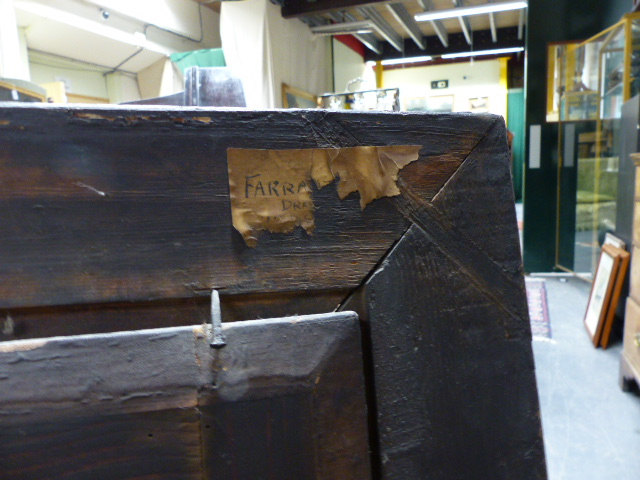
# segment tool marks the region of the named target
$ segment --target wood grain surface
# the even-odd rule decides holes
[[[440,117],[409,114],[343,114],[320,111],[290,112],[262,112],[203,110],[100,109],[12,108],[0,109],[0,167],[1,171],[0,212],[4,233],[0,238],[0,307],[5,309],[49,305],[65,305],[194,297],[216,288],[224,295],[262,292],[341,289],[357,287],[384,253],[410,225],[387,201],[376,201],[361,213],[356,194],[341,202],[328,188],[315,192],[317,228],[312,238],[304,233],[263,235],[258,249],[248,249],[231,226],[226,159],[226,148],[306,148],[362,145],[423,144],[419,159],[401,173],[425,199],[434,196],[496,119],[479,116]]]
[[[358,480],[370,478],[360,339],[357,315],[343,312],[330,314],[224,324],[227,346],[216,351],[209,346],[210,332],[201,326],[184,327],[0,343],[0,466],[3,479],[65,478],[171,479],[180,478],[268,479],[301,478],[328,480],[338,478]]]
[[[356,310],[366,322],[365,350],[373,357],[368,374],[369,395],[376,407],[375,417],[371,419],[377,460],[374,470],[383,479],[544,479],[546,474],[527,309],[507,150],[503,147],[504,124],[496,122],[435,197],[425,198],[409,184],[403,183],[404,195],[392,199],[400,212],[412,219],[413,225],[389,253],[362,287],[344,304],[344,308]]]
[[[525,294],[504,121],[493,115],[332,112],[317,110],[267,111],[106,107],[90,109],[22,106],[0,109],[0,307],[3,338],[122,330],[152,326],[185,325],[206,321],[209,291],[219,289],[224,319],[240,327],[247,318],[353,309],[361,319],[372,478],[407,480],[442,479],[542,479],[546,477]],[[399,171],[400,196],[376,200],[361,211],[357,193],[341,201],[331,188],[313,192],[316,229],[311,237],[298,228],[290,234],[262,234],[256,248],[248,248],[231,224],[226,157],[226,148],[291,149],[421,144],[419,159]],[[213,464],[233,457],[233,448],[250,449],[255,436],[272,435],[294,459],[289,463],[295,478],[307,478],[309,432],[319,432],[317,411],[331,410],[342,419],[364,414],[364,409],[342,408],[338,394],[319,394],[312,400],[292,387],[284,396],[271,389],[278,376],[266,371],[264,378],[251,384],[251,390],[266,393],[259,398],[246,397],[236,416],[219,403],[216,389],[201,390],[195,402],[204,418],[226,418],[221,424],[199,422],[200,435],[217,446],[210,454]],[[343,450],[329,446],[322,463],[334,469],[330,474],[316,467],[316,478],[360,478],[363,454],[349,455],[354,447],[342,444]],[[233,463],[221,478],[253,478],[260,469],[282,479],[285,464],[270,460],[277,448],[272,444],[252,461]],[[264,344],[265,352],[284,350],[274,365],[292,367],[299,361],[284,339]],[[325,369],[331,384],[351,385],[353,373]],[[275,433],[270,419],[283,417],[285,411],[295,420]],[[343,419],[317,438],[341,437]],[[251,419],[257,428],[239,434],[241,419]],[[218,380],[210,375],[201,385],[216,385]],[[243,365],[238,358],[227,358],[231,365]],[[232,434],[222,442],[219,432]]]

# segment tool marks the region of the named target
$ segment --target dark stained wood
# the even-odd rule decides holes
[[[410,225],[387,201],[374,202],[361,214],[356,194],[342,201],[327,187],[313,196],[322,207],[316,211],[316,231],[312,237],[297,229],[293,234],[262,235],[259,249],[247,249],[238,233],[231,226],[225,149],[232,147],[285,149],[363,145],[422,144],[420,166],[412,167],[403,178],[417,179],[414,187],[425,199],[434,195],[495,120],[489,116],[449,116],[329,113],[324,111],[286,112],[223,111],[210,109],[162,110],[149,107],[92,109],[16,108],[0,109],[0,164],[3,187],[0,191],[0,219],[5,233],[0,238],[0,308],[9,309],[48,305],[143,301],[164,298],[196,297],[216,287],[222,295],[284,291],[352,289],[358,286],[382,256]]]
[[[370,478],[370,468],[364,399],[364,390],[361,358],[360,333],[355,315],[350,312],[349,320],[299,323],[295,317],[289,320],[296,325],[294,343],[289,324],[265,325],[254,321],[234,323],[234,329],[227,329],[226,341],[229,346],[219,350],[203,349],[203,358],[209,353],[212,364],[237,366],[233,371],[214,367],[206,370],[214,374],[203,383],[218,386],[212,389],[203,389],[198,400],[203,417],[203,442],[212,446],[204,452],[209,478],[241,479],[258,478],[278,480],[284,478],[313,478],[319,480]],[[233,456],[246,451],[255,453],[244,457],[241,462],[231,462]],[[277,365],[280,372],[274,376],[273,367]],[[247,348],[249,341],[253,344],[251,350]]]
[[[324,313],[335,310],[337,306],[341,304],[350,292],[346,290],[331,291],[284,292],[275,294],[263,294],[228,296],[222,298],[222,319],[226,322],[293,315],[312,314]]]
[[[0,315],[0,341],[59,336],[102,333],[175,326],[184,326],[210,322],[210,295],[205,291],[200,296],[188,298],[126,303],[90,304],[15,309]],[[350,293],[346,289],[335,291],[309,291],[302,295],[298,292],[287,292],[268,294],[226,295],[221,298],[222,321],[229,322],[262,318],[271,318],[297,314],[319,314],[335,310]]]
[[[277,479],[284,478],[292,478],[304,480],[314,480],[316,476],[313,451],[309,447],[314,444],[312,419],[309,414],[312,410],[311,400],[308,395],[299,394],[266,398],[238,403],[219,403],[202,410],[204,422],[202,435],[210,446],[206,452],[210,459],[206,478],[240,479],[251,478]],[[243,452],[251,452],[250,456]]]
[[[414,220],[460,269],[467,271],[471,279],[483,292],[495,298],[496,307],[507,310],[520,321],[525,320],[523,324],[528,328],[526,301],[520,248],[515,213],[513,193],[504,187],[510,183],[507,151],[504,147],[507,138],[503,121],[496,121],[463,164],[449,180],[444,188],[429,202],[408,186],[406,194],[394,200],[399,209]]]
[[[305,313],[353,308],[361,317],[368,410],[343,402],[342,387],[363,386],[355,367],[323,368],[300,378],[301,359],[310,359],[333,330],[293,337],[281,331],[266,329],[235,340],[232,336],[261,325],[251,322],[226,323],[228,346],[215,352],[196,334],[190,354],[197,361],[200,389],[160,379],[172,396],[134,397],[114,405],[110,415],[134,414],[136,405],[160,405],[151,411],[198,408],[200,436],[217,447],[206,452],[205,472],[215,475],[208,465],[223,461],[227,479],[254,477],[259,470],[280,479],[288,465],[296,478],[307,478],[311,444],[323,446],[322,462],[314,452],[315,478],[367,478],[366,450],[357,450],[361,436],[343,434],[350,417],[361,421],[369,411],[373,478],[406,480],[502,478],[535,479],[546,477],[526,303],[503,120],[491,115],[448,115],[302,111],[253,112],[244,110],[122,108],[67,109],[50,107],[0,108],[0,313],[41,332],[101,331],[202,322],[206,318],[209,290],[219,289],[225,321],[247,320],[271,312]],[[364,145],[423,145],[418,160],[399,172],[400,196],[374,201],[362,212],[357,194],[340,201],[328,187],[314,193],[316,228],[312,237],[298,229],[290,234],[263,234],[254,250],[247,247],[231,225],[226,158],[228,147],[282,149],[350,147]],[[246,450],[264,435],[272,439],[252,460],[235,461],[233,448]],[[21,378],[30,386],[44,373],[34,366],[65,362],[57,358],[36,362]],[[118,350],[112,367],[116,377],[130,347],[105,347],[102,356]],[[327,355],[339,363],[348,350],[361,351],[348,342],[338,342]],[[108,404],[94,402],[92,383],[73,398],[88,398],[102,416]],[[5,392],[19,392],[25,386],[7,384],[20,360],[6,365]],[[287,463],[275,459],[276,442],[292,459]],[[297,420],[273,430],[274,420],[285,420],[285,411]],[[318,415],[329,410],[334,417],[329,428]],[[254,427],[239,434],[241,419],[250,419]],[[112,368],[108,362],[91,366],[96,371]],[[61,418],[78,407],[55,412]],[[207,422],[223,414],[224,422]]]
[[[7,427],[3,425],[0,434],[0,470],[4,479],[95,479],[99,478],[128,479],[144,478],[201,480],[201,446],[198,440],[199,424],[199,415],[195,407],[176,410],[168,410],[119,415],[72,418],[64,421],[53,420]]]
[[[538,405],[526,312],[522,310],[519,322],[507,311],[497,308],[495,300],[477,287],[471,277],[461,269],[417,227],[412,228],[367,285],[368,313],[372,338],[380,449],[383,479],[511,478],[528,479],[545,478],[542,438],[539,428]]]
[[[523,282],[512,192],[509,188],[509,162],[503,147],[504,125],[498,121],[439,193],[429,203],[404,185],[405,195],[392,201],[416,222],[390,252],[360,291],[345,304],[345,308],[357,310],[366,321],[370,337],[365,348],[371,350],[372,366],[369,372],[369,395],[375,396],[377,469],[385,479],[452,479],[502,478],[535,479],[546,478],[527,309]]]
[[[0,469],[3,479],[64,478],[116,478],[201,479],[205,470],[208,478],[238,479],[253,478],[365,479],[370,477],[359,329],[357,318],[352,312],[233,323],[224,325],[227,346],[217,351],[209,346],[207,329],[197,326],[0,343],[0,376],[4,388],[0,394]]]
[[[0,316],[0,324],[4,328],[0,332],[0,341],[7,341],[34,338],[115,332],[143,329],[193,325],[210,322],[210,297],[197,298],[179,299],[141,303],[131,303],[83,304],[67,306],[51,306],[14,309]]]

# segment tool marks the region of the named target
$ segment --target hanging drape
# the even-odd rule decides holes
[[[307,25],[296,19],[283,19],[280,13],[280,8],[267,0],[245,0],[241,2],[222,2],[220,19],[222,46],[226,62],[243,81],[247,106],[251,108],[273,108],[282,106],[281,87],[283,82],[312,94],[320,94],[331,90],[331,68],[330,45],[328,37],[313,37]]]

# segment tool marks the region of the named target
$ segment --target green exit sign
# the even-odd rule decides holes
[[[448,88],[448,80],[439,80],[435,81],[432,81],[431,84],[431,88],[434,89],[443,89]]]

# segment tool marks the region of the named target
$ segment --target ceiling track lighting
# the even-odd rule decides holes
[[[383,66],[396,65],[414,63],[426,62],[434,60],[432,56],[418,56],[416,57],[411,57],[394,59],[382,60],[381,63]]]
[[[524,51],[524,47],[512,47],[508,48],[496,49],[491,50],[473,51],[461,52],[449,54],[445,54],[441,55],[441,59],[451,59],[469,57],[479,56],[496,55],[501,55],[505,54],[516,53]]]
[[[371,33],[374,30],[371,22],[367,20],[364,21],[349,22],[324,25],[311,27],[311,33],[318,35],[330,35],[353,34]]]
[[[450,59],[480,56],[499,55],[503,55],[520,52],[524,51],[524,47],[508,47],[510,48],[476,51],[470,51],[448,54],[444,54],[439,57],[442,59]],[[380,63],[384,66],[399,65],[405,64],[428,62],[434,60],[434,57],[430,56],[418,56],[414,57],[410,57],[393,59],[382,60]],[[376,61],[368,61],[367,65],[371,67],[376,65]]]
[[[440,10],[430,11],[418,14],[414,17],[417,22],[422,22],[470,16],[484,14],[494,13],[513,10],[518,10],[527,8],[527,1],[505,1],[497,2],[476,6],[460,7],[444,10]]]
[[[329,32],[311,32],[318,36],[326,36],[347,35],[351,35],[366,34],[373,33],[373,29],[361,29],[359,30],[349,30]]]

